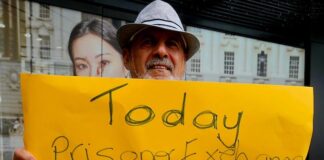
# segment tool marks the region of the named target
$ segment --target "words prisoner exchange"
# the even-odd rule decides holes
[[[197,159],[197,152],[193,151],[189,148],[192,146],[199,145],[199,139],[195,138],[185,142],[184,149],[179,149],[171,148],[166,151],[160,150],[155,152],[151,150],[147,149],[139,151],[131,150],[121,151],[117,154],[118,158],[114,157],[112,153],[111,153],[115,148],[118,153],[118,148],[110,147],[105,147],[94,151],[94,153],[89,153],[91,147],[91,143],[85,144],[81,143],[71,147],[70,141],[68,137],[63,136],[59,136],[54,139],[52,144],[54,156],[54,160],[59,160],[61,154],[67,154],[70,156],[69,160],[75,160],[81,157],[75,158],[76,153],[85,155],[83,156],[83,160],[91,160],[96,156],[95,160],[100,157],[105,160],[112,160],[116,159],[125,160],[192,160]],[[277,155],[259,154],[255,158],[248,157],[246,153],[239,150],[239,140],[237,140],[236,146],[227,148],[227,146],[225,150],[221,150],[218,148],[209,148],[204,150],[206,151],[200,154],[199,159],[208,160],[225,160],[229,159],[234,160],[250,160],[248,159],[257,160],[304,160],[303,156],[292,156],[294,157],[285,156],[281,157]],[[183,152],[181,157],[174,157],[173,154],[179,150]],[[62,159],[67,157],[62,156]]]

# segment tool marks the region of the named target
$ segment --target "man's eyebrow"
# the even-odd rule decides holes
[[[181,34],[177,35],[179,36],[174,35],[169,38],[170,40],[174,40],[178,42],[176,43],[180,43],[184,50],[185,49],[186,49],[187,46],[185,40]]]

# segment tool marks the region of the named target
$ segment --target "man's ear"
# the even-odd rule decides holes
[[[126,69],[130,70],[130,63],[131,59],[130,52],[128,48],[124,48],[122,52],[123,57],[123,61],[124,65],[126,68]]]

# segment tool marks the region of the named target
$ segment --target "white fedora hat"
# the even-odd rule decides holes
[[[134,23],[127,24],[119,28],[117,32],[117,39],[121,47],[122,48],[126,47],[138,33],[149,27],[154,27],[167,30],[174,31],[179,33],[183,36],[187,53],[187,60],[191,58],[198,50],[200,46],[199,40],[192,34],[184,31],[181,21],[178,15],[171,5],[167,3],[160,0],[157,0],[152,2],[143,9],[139,14]]]

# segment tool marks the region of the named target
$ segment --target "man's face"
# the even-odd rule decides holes
[[[153,28],[149,28],[142,31],[136,35],[134,39],[131,43],[130,47],[123,50],[124,59],[124,63],[126,67],[130,70],[132,78],[160,79],[174,79],[179,80],[184,78],[186,59],[186,55],[184,49],[184,42],[182,37],[179,33]]]

